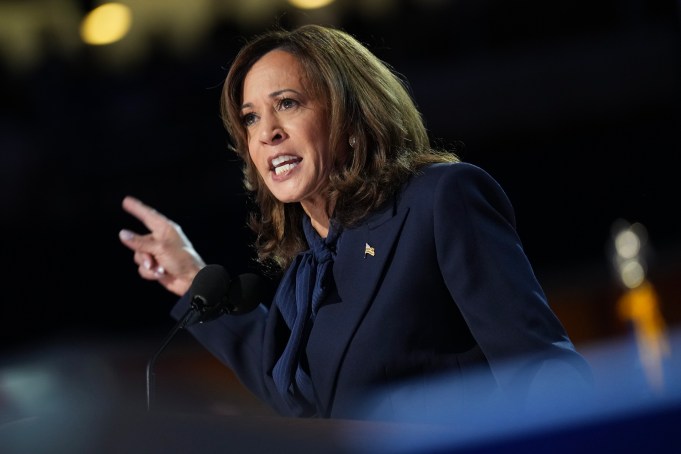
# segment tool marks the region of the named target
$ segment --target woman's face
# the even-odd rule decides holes
[[[298,61],[292,54],[279,50],[273,50],[262,57],[251,67],[244,80],[241,113],[242,122],[247,132],[249,155],[269,190],[278,200],[285,203],[300,202],[308,213],[311,206],[321,207],[326,206],[321,191],[327,183],[333,160],[329,146],[328,121],[323,100],[316,97],[308,88]]]

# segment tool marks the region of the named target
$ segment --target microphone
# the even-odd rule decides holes
[[[147,395],[147,410],[150,411],[153,394],[153,386],[154,380],[153,367],[157,359],[179,330],[195,324],[213,320],[224,314],[231,315],[241,315],[253,311],[259,304],[267,302],[267,298],[271,298],[271,289],[269,283],[261,276],[251,273],[241,274],[233,281],[224,267],[214,264],[207,265],[199,271],[193,280],[188,292],[190,297],[190,307],[180,319],[170,332],[160,347],[147,363],[146,373]]]
[[[183,318],[182,328],[214,319],[221,315],[223,306],[225,306],[228,299],[228,294],[230,289],[231,279],[225,268],[220,265],[207,265],[199,271],[192,282],[189,290],[190,300],[190,307]]]
[[[192,315],[185,321],[183,327],[212,320],[224,314],[231,315],[241,315],[252,311],[261,303],[267,302],[267,297],[271,297],[271,290],[268,282],[259,275],[252,273],[241,274],[232,282],[225,268],[219,265],[206,265],[195,277],[190,288],[191,304]]]
[[[236,280],[232,281],[228,292],[228,296],[222,305],[222,309],[220,314],[235,315],[241,315],[252,311],[261,304],[269,305],[273,297],[274,291],[270,282],[258,274],[252,273],[245,273],[238,276]]]

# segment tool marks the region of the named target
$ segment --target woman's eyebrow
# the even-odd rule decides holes
[[[268,95],[269,98],[275,98],[286,92],[292,92],[296,94],[300,95],[300,92],[294,89],[290,88],[285,88],[273,92]],[[253,104],[249,102],[243,104],[240,108],[242,110],[246,108],[250,108],[253,107]]]

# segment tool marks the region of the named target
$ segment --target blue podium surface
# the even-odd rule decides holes
[[[432,380],[432,402],[440,403],[429,407],[427,416],[407,396],[393,409],[393,420],[381,420],[382,391],[367,397],[357,409],[358,420],[295,419],[276,416],[234,393],[230,405],[216,405],[224,396],[212,394],[211,371],[181,367],[179,371],[168,366],[177,360],[171,352],[159,369],[160,398],[157,410],[145,411],[143,371],[145,349],[133,349],[137,359],[125,359],[133,353],[118,353],[114,368],[104,355],[82,348],[52,348],[36,355],[19,354],[3,359],[0,368],[0,450],[3,454],[151,453],[359,453],[489,453],[534,452],[569,453],[633,452],[681,453],[681,333],[670,334],[668,354],[663,358],[657,384],[652,386],[633,340],[613,341],[582,350],[594,369],[595,383],[593,389],[548,386],[535,390],[527,406],[501,401],[482,404],[474,397],[457,401],[450,400],[452,381],[445,376]],[[184,405],[187,396],[194,397],[198,389],[206,392],[213,407],[192,407]],[[192,376],[193,385],[176,388],[162,387],[170,374]],[[120,383],[121,376],[129,375],[127,386]]]

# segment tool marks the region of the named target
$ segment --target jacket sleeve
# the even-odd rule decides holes
[[[434,224],[438,262],[447,286],[475,339],[488,361],[494,375],[502,389],[521,385],[523,393],[553,385],[558,378],[588,382],[590,378],[590,367],[576,351],[560,322],[553,312],[525,254],[515,227],[515,216],[510,202],[503,190],[493,178],[481,169],[469,164],[457,164],[439,180],[434,197]]]
[[[234,372],[243,385],[261,399],[266,400],[267,390],[264,383],[263,362],[263,340],[268,310],[263,304],[254,310],[242,315],[224,315],[214,320],[189,326],[187,330],[211,353]],[[189,297],[186,293],[176,304],[170,312],[173,317],[179,320],[189,308]]]

